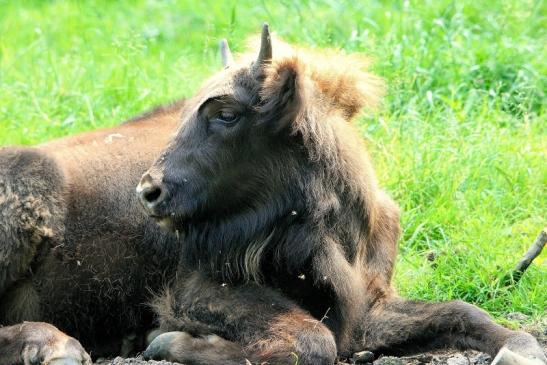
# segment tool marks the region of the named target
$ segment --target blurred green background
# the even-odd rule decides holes
[[[547,289],[547,265],[545,253],[539,257],[517,285],[501,286],[501,278],[510,271],[546,223],[547,187],[545,94],[547,69],[546,5],[544,1],[509,0],[493,1],[302,1],[12,1],[0,0],[0,144],[34,144],[58,137],[118,123],[160,103],[191,95],[206,77],[219,69],[218,39],[227,37],[234,51],[242,51],[247,37],[258,32],[263,21],[269,21],[272,30],[288,41],[314,47],[335,47],[347,52],[364,52],[375,60],[374,72],[385,78],[390,90],[380,111],[358,121],[363,136],[369,145],[381,182],[403,208],[403,233],[396,278],[399,291],[407,297],[437,300],[458,298],[480,305],[499,318],[514,310],[536,317],[546,317]],[[427,255],[437,255],[434,262],[428,261]]]

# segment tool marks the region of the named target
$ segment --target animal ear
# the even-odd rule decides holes
[[[305,80],[303,74],[303,65],[295,58],[290,58],[282,60],[271,65],[266,71],[265,79],[261,91],[261,98],[262,102],[259,107],[260,119],[260,123],[271,127],[275,133],[284,129],[297,120],[303,113],[305,105]]]

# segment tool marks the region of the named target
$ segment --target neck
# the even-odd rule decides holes
[[[287,231],[290,231],[292,226],[297,225],[300,217],[291,210],[287,212],[282,210],[283,204],[270,204],[269,206],[251,210],[232,216],[226,219],[210,219],[190,224],[185,232],[182,256],[186,266],[195,269],[206,270],[213,278],[227,282],[253,281],[260,282],[262,278],[262,264],[266,256],[270,256],[284,239]]]

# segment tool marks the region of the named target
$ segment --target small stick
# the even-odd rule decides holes
[[[512,274],[514,284],[517,283],[520,279],[525,271],[530,265],[535,258],[539,255],[547,242],[547,232],[545,228],[538,236],[533,244],[526,253],[517,265],[515,269]]]

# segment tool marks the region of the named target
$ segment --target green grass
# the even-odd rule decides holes
[[[366,53],[375,58],[375,71],[386,79],[390,89],[380,113],[360,120],[361,130],[370,147],[381,182],[403,207],[403,234],[396,278],[400,292],[407,297],[440,300],[458,298],[480,305],[499,318],[508,312],[520,311],[533,316],[546,316],[547,290],[547,264],[545,253],[537,259],[517,285],[499,286],[500,280],[516,263],[545,224],[547,203],[546,132],[545,94],[547,69],[546,4],[542,1],[396,1],[386,6],[383,1],[358,2],[320,1],[149,1],[0,1],[0,144],[33,144],[73,133],[116,124],[154,105],[192,94],[204,78],[219,68],[217,42],[220,37],[228,37],[234,50],[242,50],[246,36],[257,32],[265,19],[280,36],[293,42],[320,47],[328,46]],[[432,251],[439,255],[433,265],[425,256]]]

